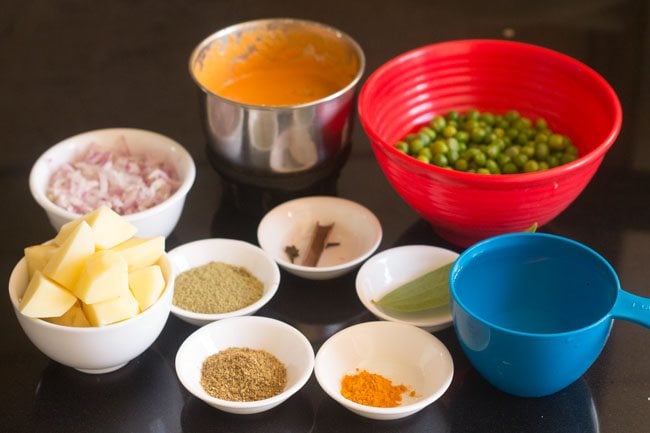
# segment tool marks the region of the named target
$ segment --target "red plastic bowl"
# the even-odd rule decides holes
[[[440,236],[458,245],[467,246],[479,240],[502,233],[525,230],[533,224],[544,225],[565,209],[585,188],[619,133],[622,120],[622,112],[617,95],[606,81],[592,69],[573,58],[542,47],[510,41],[488,40],[460,40],[429,45],[404,53],[381,66],[367,79],[359,94],[358,111],[361,124],[368,135],[378,162],[390,183],[402,198],[425,219],[429,221]],[[421,162],[396,150],[393,145],[407,134],[416,130],[437,115],[453,110],[466,111],[473,108],[494,113],[503,113],[513,109],[532,119],[544,117],[552,130],[570,137],[579,150],[579,159],[549,170],[530,173],[506,175],[483,175],[450,170]]]

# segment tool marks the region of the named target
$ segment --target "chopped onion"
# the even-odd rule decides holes
[[[148,209],[166,200],[179,188],[180,181],[173,165],[157,156],[148,153],[134,154],[128,148],[125,139],[122,135],[113,146],[100,146],[94,143],[80,156],[64,164],[55,171],[49,181],[46,194],[51,201],[65,210],[79,214],[85,214],[103,205],[108,206],[120,215],[127,215]]]

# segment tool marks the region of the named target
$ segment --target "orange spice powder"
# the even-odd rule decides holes
[[[344,397],[352,401],[369,406],[380,407],[397,407],[402,401],[402,395],[410,389],[403,384],[393,385],[392,381],[380,375],[363,370],[356,369],[357,373],[353,375],[345,375],[341,382],[341,392]],[[411,390],[408,395],[414,396],[416,392]]]

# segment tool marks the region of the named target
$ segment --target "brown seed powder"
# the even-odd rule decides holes
[[[285,365],[273,355],[266,351],[247,348],[231,347],[206,358],[202,366],[201,375],[201,385],[208,394],[214,397],[231,401],[256,401],[272,397],[282,392],[287,384],[287,373]]]

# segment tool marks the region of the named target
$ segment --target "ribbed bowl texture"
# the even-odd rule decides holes
[[[376,159],[393,188],[414,210],[431,223],[440,236],[458,245],[467,246],[485,238],[509,232],[523,231],[535,223],[542,227],[570,205],[590,181],[620,131],[623,111],[616,93],[600,74],[576,59],[543,47],[517,42],[497,40],[459,40],[428,45],[402,54],[382,65],[367,79],[359,95],[358,110],[361,123],[370,140]],[[483,175],[445,169],[419,161],[395,149],[393,145],[407,134],[418,129],[438,114],[444,115],[451,110],[464,111],[475,109],[496,114],[514,110],[531,119],[544,118],[552,130],[570,137],[579,150],[579,159],[546,171],[505,175]]]

